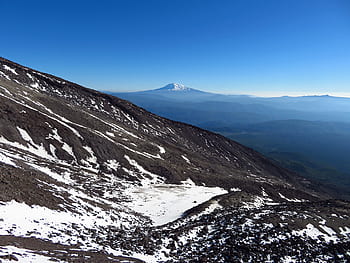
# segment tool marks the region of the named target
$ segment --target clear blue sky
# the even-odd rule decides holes
[[[350,94],[350,0],[322,0],[244,0],[240,1],[230,0],[154,0],[68,1],[60,0],[32,1],[1,0],[0,7],[1,20],[0,37],[1,56],[20,63],[67,79],[92,88],[102,90],[128,91],[158,88],[170,82],[178,82],[193,88],[226,93],[267,95],[294,94]]]

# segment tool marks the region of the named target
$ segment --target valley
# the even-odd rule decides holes
[[[280,165],[297,173],[317,183],[323,184],[340,198],[350,199],[349,189],[350,183],[349,165],[350,147],[350,121],[349,117],[350,99],[346,98],[328,96],[280,97],[258,97],[243,95],[227,95],[211,93],[185,87],[181,90],[173,88],[175,84],[169,84],[162,88],[153,90],[124,93],[110,93],[129,100],[142,107],[154,113],[167,118],[188,123],[218,133],[254,149],[268,157]]]

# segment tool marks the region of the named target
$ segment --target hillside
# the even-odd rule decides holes
[[[220,135],[193,126],[159,117],[129,102],[17,64],[5,59],[0,60],[0,259],[6,261],[13,257],[20,260],[76,262],[221,262],[252,261],[302,259],[306,262],[329,259],[336,260],[349,258],[350,208],[349,202],[334,200],[317,185],[277,165],[255,151]]]

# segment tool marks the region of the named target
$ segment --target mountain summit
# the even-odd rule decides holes
[[[17,64],[0,58],[0,260],[7,259],[23,262],[153,262],[277,262],[321,262],[340,259],[349,260],[350,228],[350,206],[348,202],[332,200],[310,182],[289,171],[279,167],[255,151],[220,135],[193,126],[159,117],[129,102]]]
[[[176,91],[188,91],[192,90],[191,88],[184,86],[186,85],[175,83],[171,83],[161,88],[157,89],[158,90]]]
[[[176,83],[172,83],[160,88],[153,91],[163,91],[180,92],[202,92],[202,91],[190,88],[185,86],[186,85]]]
[[[169,84],[159,89],[161,90],[178,91],[187,91],[191,90],[191,88],[184,86],[186,85],[176,83],[172,83],[170,84]]]

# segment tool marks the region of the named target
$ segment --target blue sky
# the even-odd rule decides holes
[[[330,0],[291,0],[277,1],[267,0],[215,0],[152,0],[78,1],[30,1],[2,0],[1,5],[0,56],[42,71],[51,73],[91,88],[102,90],[129,91],[159,88],[171,82],[178,82],[193,88],[224,93],[267,95],[329,94],[350,96],[350,1]]]

